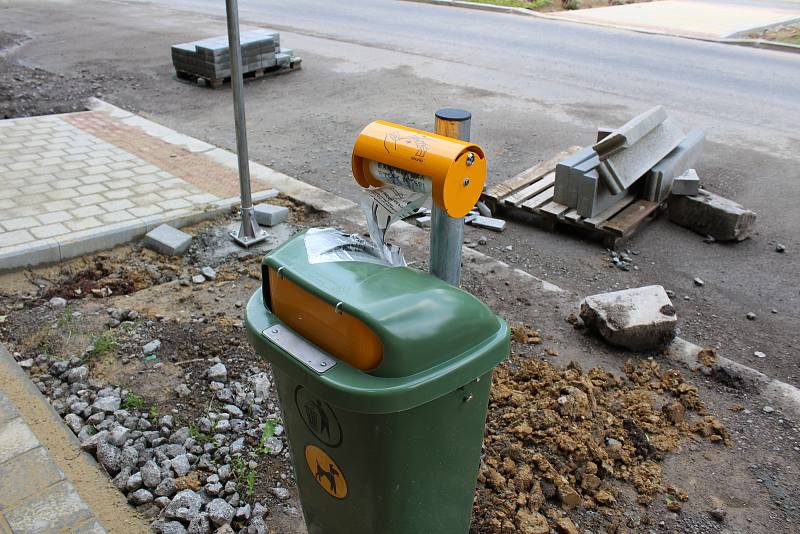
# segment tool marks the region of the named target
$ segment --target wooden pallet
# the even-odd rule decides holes
[[[256,69],[242,74],[245,81],[253,80],[262,78],[266,76],[273,76],[301,69],[302,58],[293,58],[289,65],[284,67],[279,66],[267,69]],[[230,77],[214,79],[205,77],[197,74],[176,69],[176,75],[178,79],[192,82],[201,85],[203,84],[212,88],[218,88],[225,84],[230,82]]]
[[[616,248],[625,242],[658,213],[660,204],[638,198],[631,193],[603,212],[591,218],[580,217],[576,210],[553,201],[556,164],[581,148],[571,147],[553,158],[529,169],[506,181],[490,187],[483,193],[481,200],[491,209],[494,214],[533,222],[549,230],[567,229],[589,238],[602,240],[606,247]]]

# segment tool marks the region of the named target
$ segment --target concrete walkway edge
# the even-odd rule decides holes
[[[38,440],[63,473],[66,481],[71,484],[105,530],[112,533],[137,534],[150,532],[148,523],[129,506],[120,492],[112,485],[109,477],[89,454],[82,451],[78,440],[2,344],[0,344],[0,388],[5,396],[14,406]],[[80,532],[98,532],[85,526]]]
[[[581,24],[619,30],[632,31],[645,34],[677,37],[707,42],[773,50],[794,53],[800,53],[800,45],[796,45],[761,39],[731,38],[716,39],[681,33],[660,31],[632,26],[608,24],[595,21],[588,21],[568,20],[524,8],[483,4],[461,0],[401,0],[408,2],[454,7],[505,14],[511,14],[568,23]]]

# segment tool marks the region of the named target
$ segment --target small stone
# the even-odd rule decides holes
[[[513,245],[508,245],[503,249],[510,252],[511,251],[513,251]]]
[[[172,469],[175,473],[176,477],[180,477],[184,476],[188,474],[191,468],[188,456],[184,454],[173,458],[171,463]]]
[[[170,521],[168,522],[160,521],[153,524],[152,528],[156,534],[186,534],[186,529],[180,522],[176,521]]]
[[[170,498],[165,496],[161,496],[163,497],[158,497],[153,500],[154,504],[159,507],[158,508],[163,510],[170,502]]]
[[[218,482],[214,483],[210,483],[205,486],[205,490],[208,495],[215,497],[219,495],[222,491],[223,487],[221,483]]]
[[[478,240],[478,244],[481,245],[486,245],[488,242],[488,238],[485,236],[480,236]]]
[[[94,452],[97,448],[100,443],[104,443],[108,438],[109,432],[106,430],[101,430],[83,440],[81,444],[81,448],[85,451],[90,452]],[[92,428],[90,427],[84,427],[87,428]]]
[[[96,413],[103,412],[108,413],[112,413],[120,409],[121,399],[118,397],[114,397],[111,396],[107,397],[98,397],[92,405],[92,411]]]
[[[33,358],[29,358],[29,359],[22,360],[18,362],[17,362],[20,367],[24,369],[29,369],[34,366],[34,362]]]
[[[142,487],[142,478],[140,472],[136,472],[129,477],[126,483],[126,487],[127,491],[136,491]]]
[[[723,522],[725,518],[727,513],[725,509],[721,508],[716,508],[709,511],[709,515],[717,522]]]
[[[755,351],[754,354],[755,357],[763,359],[764,358],[766,358],[766,354],[763,352],[759,351]]]
[[[750,312],[746,314],[746,317],[747,319],[752,321],[756,319],[757,317],[756,313]]]
[[[150,488],[156,488],[161,483],[161,471],[157,463],[153,460],[149,460],[142,466],[141,470],[142,480],[145,487]]]
[[[228,404],[223,407],[224,411],[229,414],[235,418],[239,418],[243,417],[243,413],[241,409],[236,406],[231,404]]]
[[[215,270],[209,266],[204,266],[201,270],[202,275],[209,281],[213,281],[215,280],[217,275]]]
[[[108,473],[113,476],[117,474],[120,471],[122,458],[122,451],[118,448],[104,441],[98,444],[96,454],[98,463],[105,468]]]
[[[227,370],[224,364],[220,363],[217,363],[207,370],[207,376],[210,381],[225,382],[227,381]]]
[[[152,502],[154,498],[151,492],[145,489],[140,489],[135,491],[128,496],[128,501],[132,504],[136,506]]]
[[[705,282],[701,279],[702,278],[696,277],[693,281],[696,286],[700,287],[704,286]]]
[[[206,282],[206,278],[201,274],[197,274],[199,275],[193,275],[191,279],[192,283],[197,284],[197,285],[202,284]]]
[[[80,366],[69,370],[66,375],[66,379],[69,384],[77,383],[85,381],[89,374],[89,369],[85,366]]]
[[[283,443],[281,439],[275,436],[272,436],[266,440],[265,446],[270,454],[275,455],[280,454],[283,449]]]
[[[69,413],[64,416],[65,422],[70,429],[76,434],[80,432],[83,426],[83,421],[81,417],[73,413]]]
[[[158,339],[156,339],[151,341],[142,347],[143,354],[150,354],[155,352],[159,349],[161,345],[161,341]]]
[[[52,297],[48,302],[49,305],[53,308],[63,308],[65,307],[67,303],[66,299],[65,299],[61,297]]]
[[[785,245],[781,244],[782,243],[777,243],[775,248],[776,252],[780,253],[784,253],[786,249]]]
[[[279,499],[284,500],[288,499],[290,497],[290,493],[288,489],[281,487],[276,487],[269,490],[273,495]]]
[[[768,405],[762,408],[762,411],[767,414],[770,414],[774,412],[775,410],[774,408]]]
[[[234,508],[227,502],[224,499],[216,498],[206,505],[206,511],[212,523],[218,526],[230,523],[235,513]]]
[[[202,500],[200,496],[192,490],[187,489],[181,491],[176,495],[164,511],[164,517],[171,519],[178,519],[189,522],[193,520],[198,515]]]
[[[122,447],[130,436],[130,430],[122,425],[118,425],[110,430],[108,442],[118,447]]]
[[[154,490],[156,495],[167,497],[172,497],[176,493],[177,489],[176,480],[170,477],[167,477],[162,480]]]
[[[211,525],[207,513],[199,513],[190,523],[188,529],[188,534],[211,534]]]
[[[183,398],[187,397],[191,395],[191,391],[189,387],[185,384],[180,384],[175,388],[175,392],[179,398]]]

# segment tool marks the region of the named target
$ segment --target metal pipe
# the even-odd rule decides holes
[[[256,220],[252,202],[248,150],[246,128],[246,120],[244,103],[242,63],[237,0],[226,0],[226,10],[229,50],[231,65],[231,83],[233,91],[237,153],[241,195],[241,224],[239,230],[231,232],[231,236],[238,244],[247,247],[264,240],[268,235],[266,231],[260,228]]]
[[[459,287],[460,277],[463,239],[464,233],[464,218],[450,218],[445,211],[434,204],[432,209],[430,257],[430,273],[449,284]],[[435,133],[465,141],[470,141],[471,114],[467,111],[458,109],[444,108],[435,113]]]

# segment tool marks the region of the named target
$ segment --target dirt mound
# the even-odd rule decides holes
[[[623,491],[634,489],[639,504],[648,505],[658,494],[667,493],[667,506],[678,509],[688,497],[684,491],[663,482],[660,462],[666,454],[679,450],[681,441],[694,432],[716,443],[729,443],[729,434],[716,418],[707,414],[696,389],[675,369],[662,370],[658,363],[652,360],[625,364],[626,379],[597,368],[585,372],[575,363],[561,370],[544,361],[514,357],[508,364],[497,369],[490,400],[484,461],[479,472],[478,497],[475,502],[473,533],[548,533],[551,527],[560,532],[578,532],[565,512],[578,507],[596,511],[614,531],[624,508],[619,500]]]

